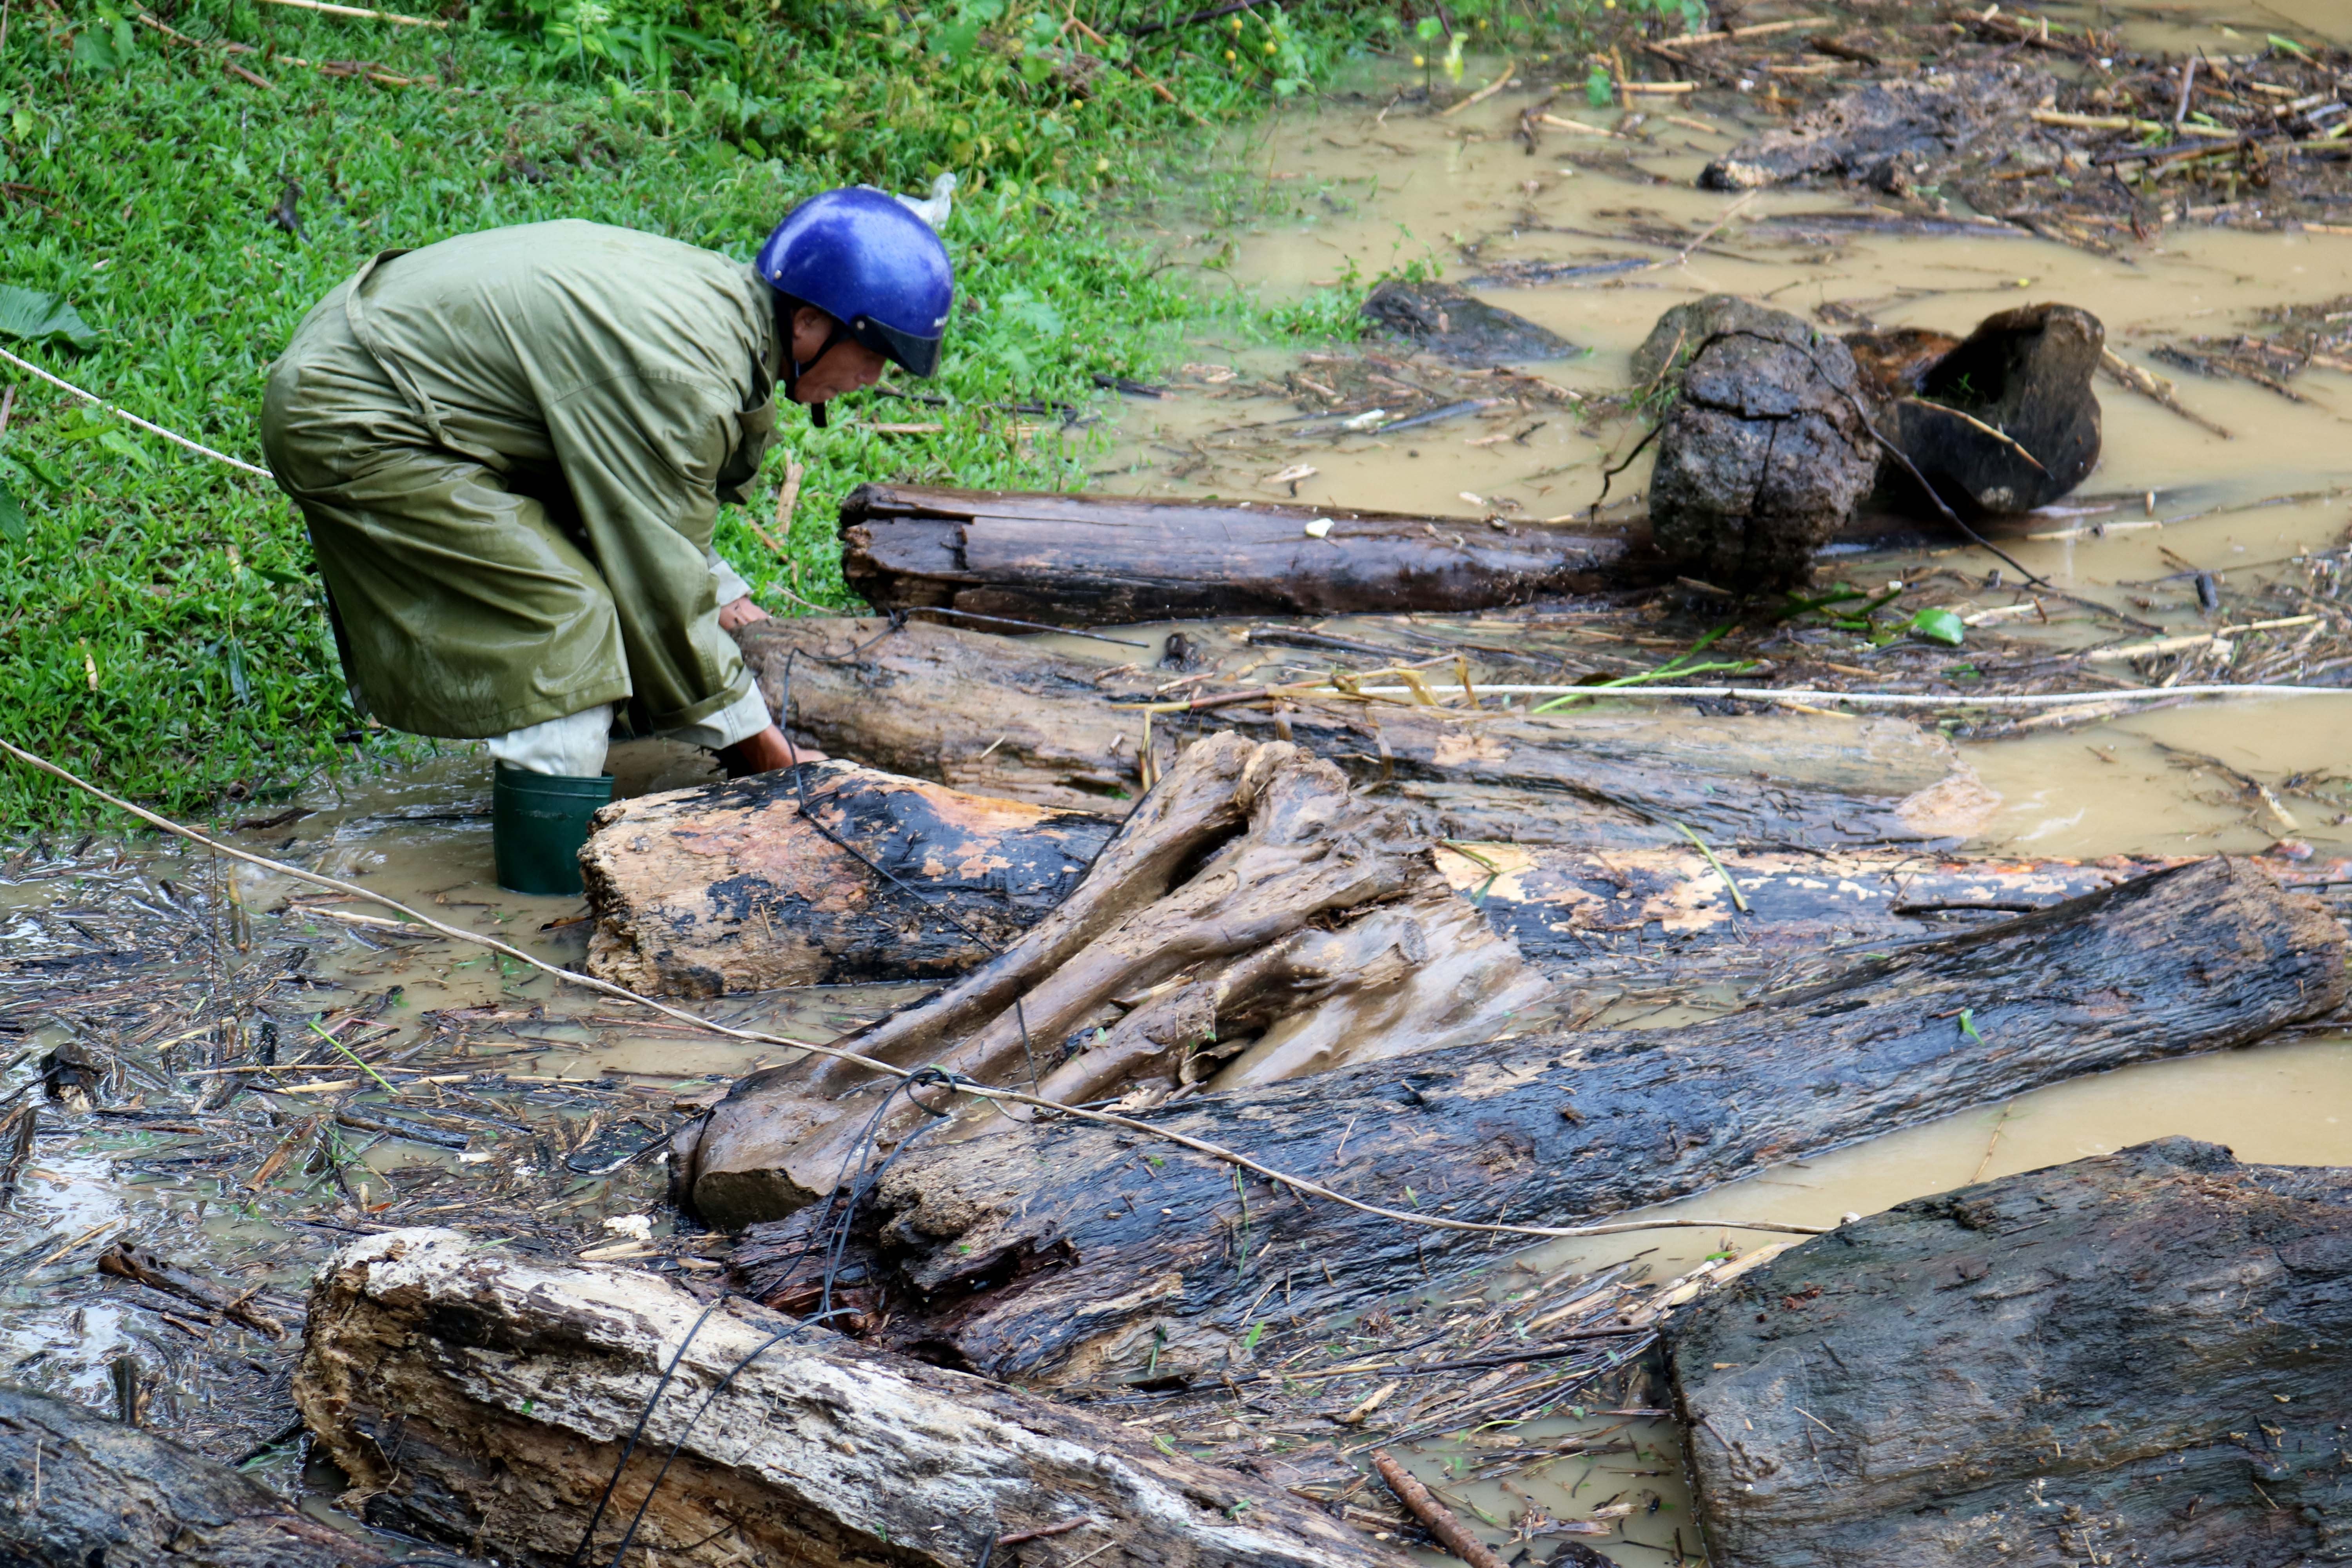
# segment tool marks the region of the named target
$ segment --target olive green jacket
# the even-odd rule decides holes
[[[690,724],[742,696],[749,683],[733,641],[719,629],[709,546],[719,501],[742,501],[773,428],[781,353],[772,293],[744,264],[680,243],[622,228],[568,220],[492,230],[379,257],[311,310],[271,373],[262,432],[274,472],[307,516],[341,622],[348,671],[373,710],[398,729],[449,736],[487,736],[623,699],[655,730]]]

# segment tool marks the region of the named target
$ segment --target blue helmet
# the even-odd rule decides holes
[[[796,206],[765,240],[753,264],[759,276],[788,299],[824,310],[840,323],[835,337],[847,336],[922,378],[934,374],[953,296],[953,269],[944,247],[929,224],[887,193],[862,186],[821,193]]]

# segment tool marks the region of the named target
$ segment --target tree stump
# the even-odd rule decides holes
[[[1858,373],[1846,347],[1790,314],[1720,294],[1667,311],[1635,356],[1635,373],[1658,365],[1651,380],[1672,392],[1660,426],[1648,500],[1654,545],[1675,568],[1735,592],[1783,589],[1809,580],[1815,554],[1850,517],[1874,480],[1880,458]]]
[[[1196,1082],[1257,1083],[1430,1046],[1490,1040],[1540,1005],[1551,986],[1449,889],[1430,860],[1428,841],[1398,812],[1358,797],[1339,770],[1284,742],[1256,743],[1228,732],[1189,749],[1104,848],[1076,889],[997,958],[930,1000],[844,1038],[842,1046],[903,1068],[935,1067],[992,1085],[1019,1085],[1065,1104],[1129,1095],[1148,1103]],[[681,1132],[676,1166],[682,1194],[708,1220],[730,1226],[779,1216],[835,1191],[875,1138],[894,1141],[924,1118],[920,1104],[876,1105],[872,1070],[814,1056],[743,1079],[703,1123]],[[1003,1133],[1017,1123],[984,1104],[961,1113],[953,1135]]]

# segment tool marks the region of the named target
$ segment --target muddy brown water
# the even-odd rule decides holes
[[[480,1108],[464,1152],[355,1132],[341,1172],[299,1161],[258,1182],[255,1151],[207,1153],[138,1120],[47,1110],[0,1229],[0,1375],[110,1405],[117,1358],[137,1357],[163,1418],[234,1458],[283,1424],[284,1353],[228,1327],[169,1322],[163,1300],[109,1285],[90,1264],[120,1235],[221,1277],[295,1294],[325,1249],[368,1218],[466,1223],[529,1248],[613,1253],[672,1229],[652,1161],[607,1169],[601,1136],[625,1123],[641,1143],[770,1053],[634,1025],[604,1002],[457,944],[399,934],[285,878],[173,850],[100,845],[0,857],[0,1048],[9,1089],[27,1084],[47,1052],[91,1042],[129,1063],[105,1100],[132,1110],[168,1087],[175,1008],[208,1040],[205,999],[263,958],[308,952],[300,984],[269,1004],[289,1020],[366,1010],[367,1060],[404,1074],[400,1096],[374,1095],[350,1061],[314,1048],[317,1091],[275,1101],[294,1121],[339,1094],[414,1104],[436,1075]],[[1164,220],[1144,237],[1180,257],[1220,256],[1231,282],[1281,299],[1338,276],[1433,255],[1457,279],[1506,260],[1656,263],[1643,271],[1480,293],[1590,349],[1538,373],[1594,394],[1622,384],[1628,353],[1664,309],[1708,291],[1741,291],[1802,311],[1835,301],[1881,322],[1958,329],[2021,300],[2070,300],[2099,312],[2117,350],[2137,359],[2165,335],[2250,322],[2257,310],[2352,291],[2352,236],[2173,227],[2122,261],[2031,237],[1872,234],[1802,219],[1867,212],[1868,202],[1822,191],[1759,195],[1689,256],[1682,245],[1725,218],[1735,199],[1693,189],[1692,177],[1736,129],[1703,112],[1630,142],[1551,132],[1533,157],[1510,137],[1523,90],[1441,119],[1368,81],[1360,94],[1287,113],[1231,148],[1231,164],[1282,198],[1279,211],[1233,233]],[[2185,402],[2236,434],[2226,441],[2105,382],[2105,456],[2078,500],[2011,530],[2005,547],[2061,586],[2183,630],[2203,629],[2180,563],[2248,580],[2346,535],[2352,379],[2315,369],[2294,404],[2255,385],[2178,376]],[[2175,1132],[2221,1142],[2249,1161],[2342,1163],[2352,1158],[2352,1036],[2322,1034],[2075,1082],[1758,1176],[1673,1206],[1679,1216],[1820,1224],[1965,1184]],[[2242,784],[2352,773],[2352,698],[2200,704],[1967,749],[2002,808],[1973,847],[2045,856],[2255,852],[2289,835],[2326,854],[2352,853],[2352,795],[2286,795],[2284,819]],[[1222,396],[1219,367],[1279,371],[1296,353],[1197,342],[1170,399],[1131,402],[1096,460],[1097,485],[1139,493],[1290,498],[1265,477],[1304,461],[1297,499],[1483,520],[1498,501],[1536,518],[1586,507],[1628,431],[1559,413],[1522,438],[1473,416],[1396,437],[1217,447],[1217,432],[1287,416],[1281,404]],[[578,902],[503,894],[489,878],[487,761],[462,750],[403,774],[306,793],[302,819],[238,838],[567,963],[583,950]],[[1503,1480],[1454,1486],[1475,1447],[1424,1445],[1414,1465],[1504,1541],[1530,1505],[1560,1521],[1636,1502],[1611,1534],[1576,1537],[1618,1563],[1696,1560],[1671,1423],[1636,1422],[1633,1457],[1566,1460]],[[1492,1277],[1636,1257],[1659,1279],[1767,1238],[1729,1225],[1538,1249]],[[2268,25],[2352,33],[2341,5],[2278,0],[2225,26],[2191,8],[2148,8],[2126,24],[2146,47],[2221,46]],[[724,1000],[711,1015],[817,1040],[906,996],[909,988],[862,987]],[[1934,540],[1915,549],[1840,558],[1831,570],[1866,584],[1941,565],[1989,571],[1984,554]],[[674,786],[710,775],[698,758],[651,745],[620,754],[625,791]],[[299,1454],[280,1447],[257,1468],[299,1490]],[[1067,652],[1112,664],[1128,656],[1101,644],[1057,637]],[[312,1045],[289,1022],[281,1059]]]
[[[2002,547],[2057,585],[2186,631],[2204,628],[2177,576],[2186,564],[2247,578],[2347,537],[2352,376],[2311,375],[2297,404],[2255,385],[2181,376],[2147,353],[2167,337],[2252,325],[2263,308],[2325,301],[2352,290],[2352,235],[2248,232],[2176,225],[2122,261],[2028,236],[1874,234],[1840,225],[1872,215],[1870,201],[1831,191],[1768,191],[1744,199],[1694,188],[1698,169],[1745,132],[1714,115],[1651,116],[1651,138],[1631,142],[1552,132],[1532,156],[1511,133],[1532,90],[1507,90],[1452,118],[1434,117],[1370,83],[1356,100],[1292,113],[1234,154],[1283,210],[1233,234],[1163,225],[1160,242],[1277,300],[1338,278],[1429,258],[1457,280],[1516,261],[1591,265],[1639,260],[1642,271],[1472,291],[1588,349],[1581,357],[1525,367],[1572,390],[1601,395],[1627,383],[1629,355],[1665,309],[1709,292],[1746,293],[1803,315],[1830,303],[1880,322],[1965,331],[1984,315],[2032,299],[2079,302],[2101,315],[2118,353],[2172,375],[2187,405],[2233,433],[2226,440],[2102,379],[2105,455],[2079,495],[2002,530]],[[1762,1174],[1656,1212],[1665,1215],[1824,1225],[1927,1194],[2179,1131],[2225,1143],[2247,1160],[2336,1164],[2352,1160],[2352,1035],[2325,1034],[2079,1081]],[[1538,429],[1465,417],[1404,434],[1274,445],[1233,432],[1292,412],[1276,402],[1222,396],[1227,372],[1277,375],[1295,355],[1211,342],[1158,403],[1131,405],[1123,443],[1096,469],[1097,483],[1139,493],[1292,500],[1484,518],[1566,516],[1590,505],[1634,431],[1552,412]],[[2344,807],[2254,811],[2221,767],[2267,779],[2352,772],[2352,698],[2203,704],[1965,749],[2003,807],[1974,847],[2055,856],[2259,851],[2288,833],[2328,854],[2352,843]],[[1413,1464],[1459,1506],[1506,1528],[1533,1510],[1571,1521],[1627,1500],[1642,1505],[1610,1536],[1572,1537],[1624,1564],[1698,1559],[1678,1469],[1679,1435],[1663,1420],[1633,1430],[1652,1448],[1631,1458],[1563,1460],[1506,1480],[1447,1486],[1475,1449],[1431,1445]],[[1729,1226],[1538,1247],[1520,1262],[1543,1271],[1639,1257],[1661,1278],[1772,1238]],[[2352,13],[2314,2],[2218,24],[2192,7],[2141,10],[2125,29],[2139,47],[2221,49],[2267,24],[2352,34]],[[1829,562],[1822,574],[1874,584],[1936,565],[1989,572],[1991,557],[1939,542]],[[1540,1436],[1612,1424],[1597,1417],[1536,1424]],[[1620,115],[1575,104],[1554,111],[1611,126]],[[1614,495],[1640,490],[1646,457],[1618,478]],[[1472,62],[1465,83],[1491,80],[1500,62]],[[1265,482],[1309,464],[1310,478]]]

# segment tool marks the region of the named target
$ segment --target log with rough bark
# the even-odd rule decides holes
[[[1895,950],[1842,978],[1759,1008],[1669,1032],[1538,1034],[1500,1046],[1448,1049],[1164,1106],[1143,1118],[1365,1200],[1465,1222],[1573,1225],[1702,1191],[1778,1162],[1798,1159],[2084,1074],[2241,1045],[2340,1004],[2346,993],[2346,932],[2315,899],[2284,891],[2251,862],[2218,858],[2154,874],[1995,927]],[[1482,1233],[1417,1227],[1274,1185],[1217,1160],[1099,1123],[1040,1121],[961,1144],[903,1150],[862,1210],[855,1266],[890,1314],[887,1331],[999,1376],[1079,1381],[1203,1372],[1244,1355],[1250,1321],[1262,1311],[1313,1321],[1423,1284],[1440,1264],[1498,1242]],[[794,1260],[814,1210],[754,1232],[735,1258],[753,1290],[791,1299],[806,1289]]]
[[[0,1384],[0,1561],[14,1568],[378,1568],[396,1561],[387,1545],[297,1508],[257,1480],[141,1428],[102,1416],[88,1407]],[[437,1554],[424,1561],[447,1568],[465,1568],[457,1559]]]
[[[1117,825],[1106,817],[964,794],[938,784],[832,762],[736,781],[620,801],[600,812],[582,861],[588,899],[598,915],[587,959],[591,973],[643,992],[701,997],[791,985],[952,977],[976,965],[1054,909],[1073,889]],[[930,912],[872,868],[878,865],[944,914]]]
[[[348,1476],[367,1519],[431,1540],[485,1542],[505,1562],[537,1568],[612,1561],[639,1510],[630,1561],[696,1568],[751,1563],[898,1564],[902,1568],[1050,1568],[1085,1557],[1103,1568],[1402,1568],[1403,1560],[1257,1479],[1160,1451],[1141,1436],[1060,1405],[868,1348],[737,1299],[713,1306],[652,1274],[612,1266],[545,1264],[489,1251],[453,1230],[413,1229],[368,1237],[340,1252],[316,1279],[294,1395],[319,1442]],[[612,1490],[589,1551],[579,1552],[609,1483]],[[643,1416],[643,1435],[623,1468],[624,1447]]]
[[[1785,1252],[1693,1309],[1670,1334],[1671,1365],[1709,1560],[1719,1568],[1948,1568],[1990,1563],[2042,1568],[2111,1563],[2161,1568],[2276,1568],[2343,1560],[2352,1526],[2352,1483],[2344,1422],[2352,1412],[2352,1170],[2242,1164],[2216,1145],[2173,1138],[1906,1203]]]
[[[1399,812],[1361,797],[1334,767],[1286,742],[1257,743],[1228,732],[1189,749],[1108,843],[1077,889],[996,959],[931,999],[844,1038],[849,1049],[904,1068],[934,1067],[991,1085],[1019,1084],[1071,1105],[1123,1095],[1154,1099],[1212,1077],[1221,1085],[1269,1081],[1408,1050],[1489,1040],[1524,1020],[1552,989],[1434,870],[1426,840]],[[785,1215],[847,1181],[872,1140],[893,1141],[925,1113],[910,1098],[882,1101],[873,1070],[820,1056],[744,1079],[704,1121],[680,1134],[676,1168],[680,1191],[705,1218],[730,1226]],[[959,1112],[951,1136],[1002,1131],[1013,1125],[987,1105]]]
[[[1151,718],[1112,702],[1150,698],[1152,683],[1009,637],[917,622],[813,619],[757,621],[735,634],[771,706],[828,751],[871,766],[984,795],[1071,809],[1102,809],[1140,792],[1143,745],[1164,772],[1176,747],[1216,728],[1290,739],[1417,810],[1443,837],[1620,847],[1685,846],[1679,822],[1718,847],[1746,844],[1811,847],[1958,839],[1979,829],[1998,805],[1948,739],[1903,720],[1840,718],[1789,712],[1727,717],[1675,710],[1631,713],[1468,714],[1398,703],[1294,702],[1282,713],[1245,705]]]
[[[1622,535],[1514,521],[1498,528],[1448,519],[1286,505],[979,491],[868,483],[845,500],[840,518],[844,574],[852,588],[878,609],[940,605],[975,614],[1076,626],[1211,616],[1460,611],[1520,604],[1543,595],[1588,591],[1634,577]]]
[[[1003,948],[1066,898],[1117,826],[1108,819],[966,794],[836,761],[809,769],[806,798],[825,833],[801,817],[801,780],[789,772],[622,801],[601,814],[583,861],[596,921],[587,961],[591,973],[645,992],[700,997],[794,984],[956,977],[991,957],[958,923]],[[1948,859],[1900,850],[1723,850],[1713,863],[1696,848],[1594,850],[1495,843],[1433,843],[1435,867],[1531,963],[1571,990],[1629,983],[1694,988],[1848,944],[1937,935],[1945,923],[2028,911],[2172,862],[2118,857],[2097,862]],[[2290,880],[2347,876],[2343,861],[2282,868]],[[889,872],[894,883],[839,847],[837,837]],[[1738,882],[1746,910],[1734,906],[1726,879]]]

